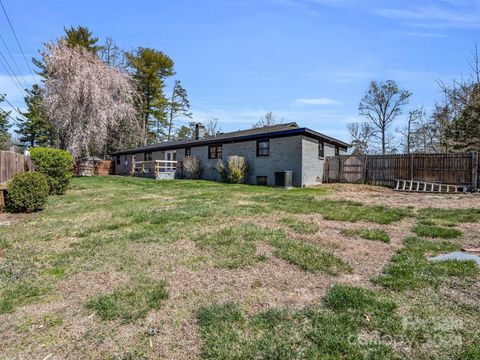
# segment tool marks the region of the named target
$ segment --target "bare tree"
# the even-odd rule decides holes
[[[219,134],[221,131],[218,124],[218,119],[216,118],[209,118],[204,124],[206,133],[211,136]]]
[[[62,40],[57,43],[47,44],[44,60],[48,74],[45,79],[45,107],[60,147],[69,150],[75,157],[88,156],[93,152],[97,154],[102,153],[107,141],[108,131],[113,127],[123,127],[134,128],[138,125],[135,106],[136,90],[129,75],[102,62],[97,55],[82,47],[70,47]]]
[[[417,137],[420,123],[425,114],[423,107],[419,107],[409,111],[406,124],[404,128],[396,130],[403,136],[402,143],[404,150],[407,154],[410,154],[412,150],[416,148]]]
[[[127,68],[127,61],[124,53],[116,44],[111,38],[106,38],[104,45],[100,46],[99,55],[101,60],[109,66],[124,70]]]
[[[353,154],[365,154],[369,153],[369,144],[371,139],[373,135],[373,129],[368,122],[356,122],[347,124],[347,128],[350,134],[352,150]]]
[[[409,91],[400,89],[394,81],[389,80],[387,81],[378,83],[374,81],[371,82],[369,88],[359,104],[359,115],[366,117],[375,130],[373,136],[380,141],[381,153],[385,154],[392,149],[393,137],[390,133],[390,129],[394,121],[402,112],[402,107],[407,104],[411,94]]]
[[[274,112],[268,112],[254,124],[253,123],[252,128],[258,128],[270,126],[283,123],[283,119],[277,117],[272,113]]]

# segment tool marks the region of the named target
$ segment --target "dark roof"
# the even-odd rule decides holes
[[[198,146],[219,143],[245,141],[263,138],[281,137],[299,135],[304,135],[318,139],[325,140],[336,145],[348,148],[349,144],[306,128],[299,128],[295,122],[290,123],[280,124],[269,126],[219,134],[215,135],[209,135],[197,140],[193,139],[188,139],[165,142],[114,152],[113,155],[119,155],[123,154],[147,152],[151,151],[173,149],[181,148],[191,146]]]

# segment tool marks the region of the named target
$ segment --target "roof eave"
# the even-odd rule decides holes
[[[287,136],[303,135],[327,141],[333,144],[348,148],[350,145],[344,142],[317,132],[307,128],[294,128],[286,130],[267,133],[240,136],[229,138],[201,140],[192,140],[177,144],[171,145],[164,145],[158,144],[158,146],[142,147],[124,150],[113,153],[111,155],[123,155],[135,153],[143,153],[148,152],[183,148],[187,147],[211,145],[215,144],[239,142],[266,138],[289,137]]]

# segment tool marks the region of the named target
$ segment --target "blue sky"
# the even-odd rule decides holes
[[[439,96],[437,80],[447,80],[468,73],[468,58],[477,41],[480,28],[480,0],[395,1],[355,0],[276,0],[120,1],[2,0],[28,58],[35,56],[42,43],[62,35],[64,26],[86,25],[102,40],[107,36],[113,38],[121,48],[131,50],[139,46],[152,47],[163,51],[174,59],[177,76],[188,90],[195,121],[203,121],[213,117],[217,118],[223,131],[247,128],[267,111],[272,111],[279,117],[348,141],[345,124],[359,120],[357,106],[371,80],[396,80],[400,86],[413,92],[409,107],[424,105],[428,111]],[[28,82],[32,80],[4,17],[0,13],[0,31]],[[22,96],[0,66],[0,89],[15,106],[23,107]],[[0,43],[1,52],[7,53]]]

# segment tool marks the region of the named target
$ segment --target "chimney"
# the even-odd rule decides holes
[[[203,124],[201,123],[197,123],[195,126],[195,140],[198,140],[205,137],[205,128]]]

